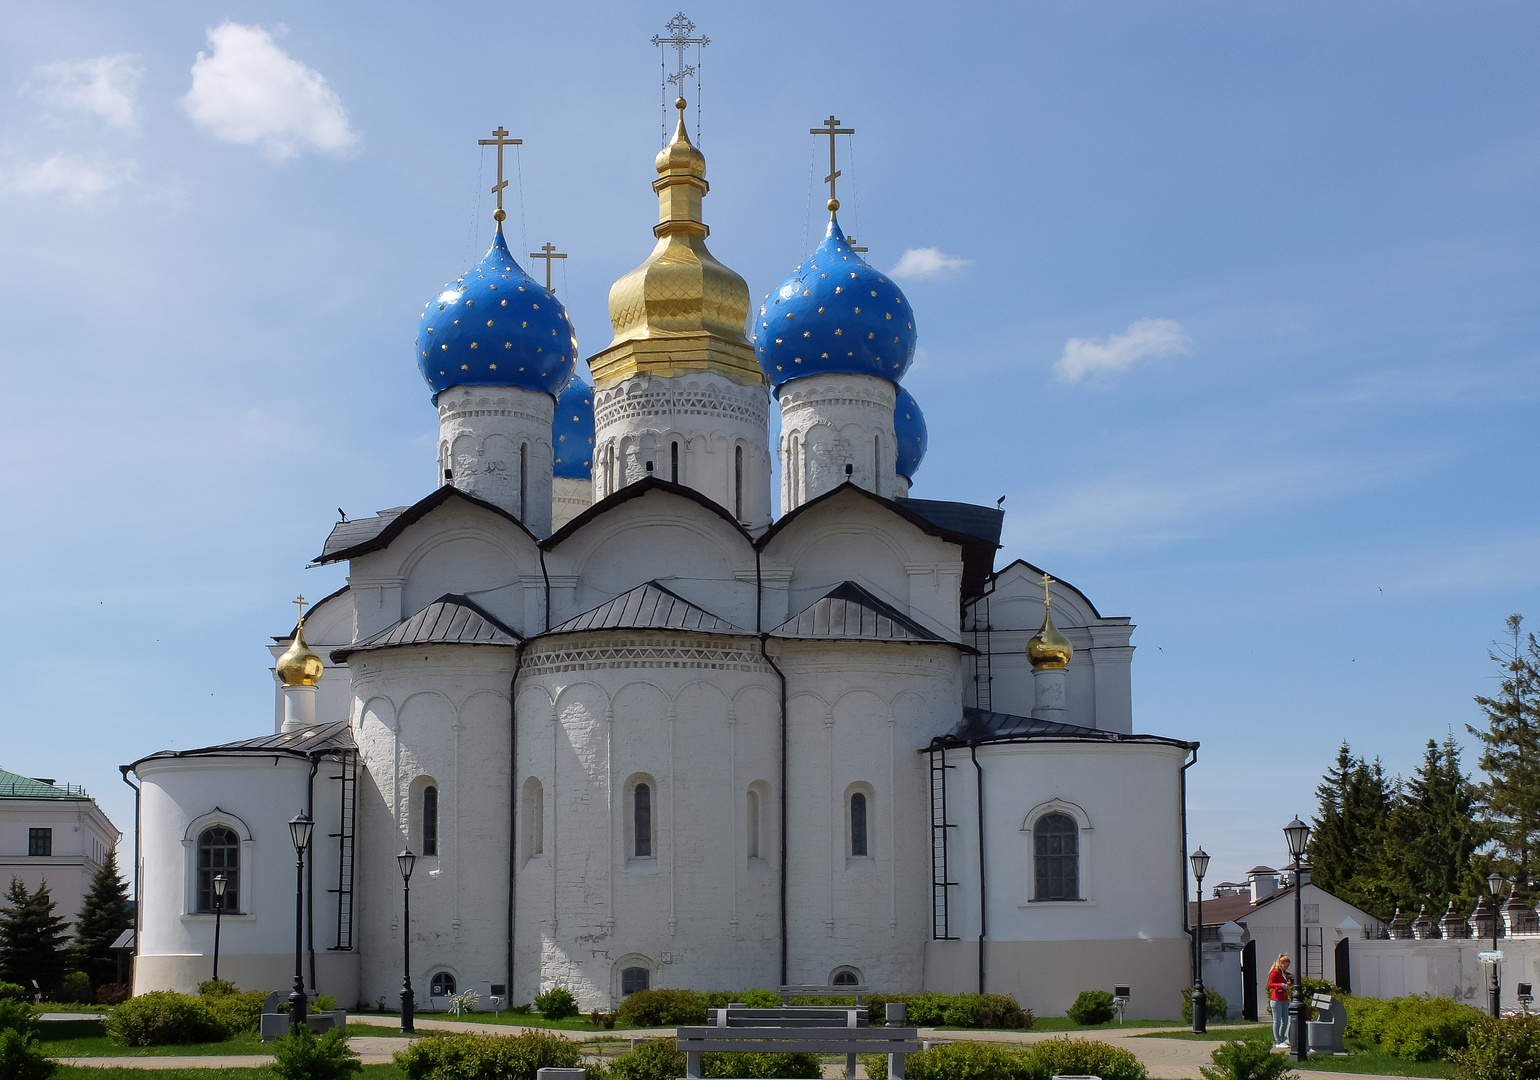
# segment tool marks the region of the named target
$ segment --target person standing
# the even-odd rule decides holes
[[[1289,1003],[1291,988],[1294,978],[1289,970],[1291,961],[1287,954],[1280,954],[1269,971],[1267,982],[1268,999],[1273,1023],[1274,1049],[1288,1049],[1290,1019],[1289,1014]]]

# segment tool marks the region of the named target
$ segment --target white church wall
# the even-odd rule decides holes
[[[197,840],[204,830],[219,824],[234,830],[240,839],[239,910],[221,916],[220,974],[245,990],[276,990],[292,985],[294,937],[295,855],[287,820],[307,805],[310,761],[279,754],[267,756],[162,758],[142,761],[135,770],[142,780],[140,897],[142,930],[134,972],[135,994],[166,988],[190,993],[211,974],[215,915],[197,911]],[[326,891],[336,883],[340,859],[333,833],[341,811],[334,762],[323,760],[315,778],[313,818],[317,821],[308,862],[313,868],[314,940],[318,990],[336,994],[340,1002],[350,1004],[358,998],[357,953],[328,951],[336,942],[336,896]]]
[[[592,479],[577,479],[557,476],[553,478],[551,531],[556,532],[594,503]]]
[[[894,424],[895,383],[875,376],[832,373],[793,379],[778,390],[782,420],[780,441],[782,513],[788,512],[849,480],[859,486],[890,499],[898,494]],[[845,465],[851,465],[851,474],[846,476]]]
[[[551,440],[555,401],[549,394],[508,386],[456,386],[443,390],[438,397],[440,424],[438,460],[438,484],[450,484],[521,519],[537,537],[550,534],[554,453]]]

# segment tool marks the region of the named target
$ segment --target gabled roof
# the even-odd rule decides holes
[[[323,552],[313,560],[316,565],[347,560],[388,547],[405,529],[451,499],[457,498],[502,517],[514,524],[534,541],[539,541],[516,516],[493,504],[470,495],[450,485],[444,485],[409,507],[400,507],[385,511],[374,517],[337,523],[323,546]]]
[[[332,662],[343,664],[352,653],[406,646],[435,645],[516,646],[523,639],[519,634],[467,597],[459,594],[445,594],[412,616],[360,642],[331,651]]]
[[[998,508],[960,502],[898,498],[893,501],[941,527],[975,538],[998,548],[1003,525],[1004,511]]]
[[[1075,586],[1059,578],[1055,578],[1053,583],[1073,593],[1084,602],[1095,618],[1100,619],[1108,618],[1101,614],[1094,603],[1085,593]],[[990,575],[991,581],[997,579],[1014,567],[1018,565],[1022,566],[1032,575],[1039,578],[1044,575],[1045,571],[1024,559],[1017,559]]]
[[[852,581],[845,581],[770,632],[774,637],[814,639],[856,639],[882,641],[947,643],[943,639]]]
[[[357,749],[349,720],[340,720],[287,733],[268,734],[254,738],[181,751],[163,750],[136,760],[129,768],[148,760],[211,756],[271,756],[275,754],[303,758],[312,754]]]
[[[688,630],[697,632],[752,636],[752,632],[736,626],[678,596],[655,580],[637,587],[589,611],[576,616],[547,631],[549,635],[608,629]]]
[[[1247,871],[1247,875],[1254,874],[1275,874],[1279,871],[1262,864],[1260,864]]]
[[[935,741],[953,745],[959,744],[1031,741],[1035,740],[1061,742],[1068,741],[1115,743],[1154,743],[1196,750],[1199,743],[1146,734],[1126,734],[1034,718],[992,712],[964,706],[960,723],[949,733]]]
[[[724,520],[752,546],[753,538],[743,526],[722,506],[695,489],[668,481],[653,475],[623,487],[583,511],[541,543],[546,550],[551,550],[588,523],[616,507],[653,491],[660,491],[673,494],[699,504]]]
[[[63,787],[58,787],[53,780],[27,777],[0,769],[0,799],[70,801],[91,801],[84,789],[67,784]]]
[[[316,601],[308,605],[309,610],[307,618],[330,601],[350,591],[351,586],[346,584],[340,588]],[[285,636],[274,635],[272,640],[276,643],[291,642],[297,629],[297,623]]]

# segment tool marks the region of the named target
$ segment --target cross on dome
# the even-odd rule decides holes
[[[810,129],[810,135],[827,135],[829,139],[829,174],[824,181],[829,184],[830,195],[827,206],[832,218],[839,208],[839,203],[836,196],[836,180],[842,174],[836,167],[836,135],[851,135],[855,133],[853,128],[843,128],[839,126],[841,122],[831,113],[822,126]]]
[[[504,176],[504,160],[503,153],[504,147],[522,145],[522,139],[508,139],[509,132],[500,125],[493,133],[494,139],[478,139],[478,146],[496,146],[497,164],[497,182],[491,190],[496,197],[496,207],[494,214],[498,232],[502,232],[502,223],[507,216],[503,208],[503,190],[508,186]]]

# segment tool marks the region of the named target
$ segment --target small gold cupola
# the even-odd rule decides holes
[[[1044,588],[1045,598],[1044,620],[1040,629],[1027,643],[1026,654],[1034,671],[1052,671],[1066,669],[1074,653],[1072,644],[1058,631],[1051,618],[1051,597],[1047,587],[1053,580],[1045,574],[1041,582]]]
[[[652,184],[659,197],[659,222],[653,229],[658,242],[646,261],[614,283],[609,295],[609,312],[615,335],[611,344],[588,360],[597,387],[603,389],[638,373],[670,377],[693,372],[714,371],[741,385],[762,385],[764,380],[752,346],[743,335],[751,303],[745,279],[712,257],[704,242],[710,231],[703,221],[702,199],[709,190],[704,155],[690,141],[684,124],[685,99],[675,101],[680,116],[672,140],[655,156],[657,178]]]
[[[276,664],[276,673],[285,687],[294,687],[298,686],[313,687],[320,681],[324,669],[320,657],[310,650],[303,634],[304,617],[302,613],[298,618],[292,644],[286,652],[281,655]],[[303,604],[303,596],[295,603]]]

